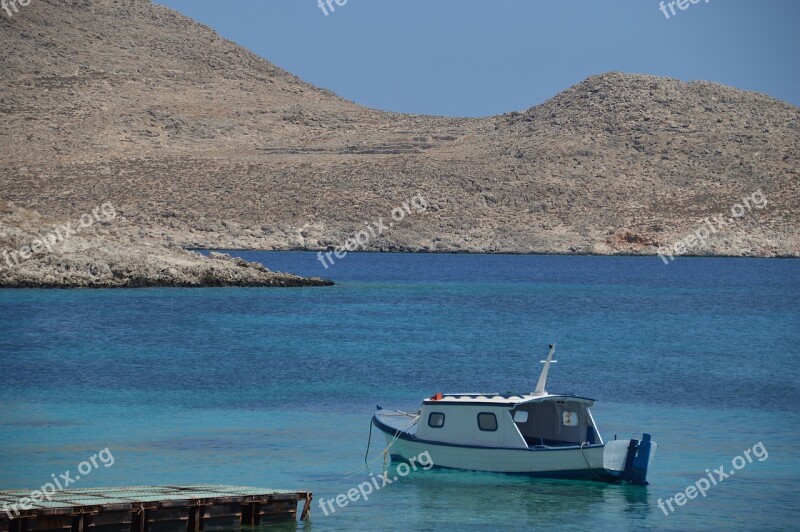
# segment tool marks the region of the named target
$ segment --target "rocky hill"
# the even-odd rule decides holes
[[[360,246],[370,250],[656,254],[668,249],[714,216],[731,217],[731,208],[758,191],[766,200],[765,208],[751,209],[689,252],[702,255],[799,256],[800,109],[774,98],[713,84],[617,73],[595,76],[526,111],[479,119],[407,115],[366,109],[308,84],[180,14],[146,0],[36,0],[12,17],[0,16],[0,39],[7,45],[0,57],[0,113],[2,117],[0,198],[53,217],[74,218],[105,202],[112,202],[141,243],[165,246],[258,249],[328,249],[338,247],[368,224],[385,221],[386,229]],[[417,195],[427,204],[388,227],[392,212]]]

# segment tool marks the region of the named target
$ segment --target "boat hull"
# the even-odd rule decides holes
[[[373,424],[384,436],[390,448],[392,459],[409,462],[426,453],[434,467],[512,474],[543,478],[554,478],[616,482],[622,480],[619,471],[609,470],[604,463],[605,448],[604,444],[563,447],[537,447],[525,449],[500,448],[464,445],[416,439],[414,435],[396,429],[383,423],[373,416]]]

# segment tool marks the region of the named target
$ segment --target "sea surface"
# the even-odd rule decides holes
[[[800,260],[679,258],[668,265],[653,257],[515,256],[350,253],[325,270],[312,252],[236,253],[274,269],[335,279],[335,287],[275,289],[2,290],[0,298],[0,488],[37,488],[103,449],[113,456],[70,487],[218,483],[314,491],[311,522],[297,524],[299,530],[525,530],[529,529],[796,530],[800,519]],[[593,414],[605,439],[637,437],[646,430],[659,445],[646,488],[442,470],[417,471],[327,516],[317,504],[356,487],[384,469],[380,457],[363,470],[370,418],[376,405],[415,412],[421,399],[438,392],[533,390],[549,343],[556,342],[558,363],[551,368],[548,390],[598,398]],[[706,491],[666,514],[657,505],[722,466],[729,472],[733,460],[760,443],[767,452]],[[371,458],[387,445],[373,433]]]

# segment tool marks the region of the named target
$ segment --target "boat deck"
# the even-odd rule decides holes
[[[125,532],[196,531],[229,530],[238,528],[242,525],[255,525],[275,521],[295,519],[299,501],[306,501],[300,518],[307,518],[312,497],[310,492],[218,485],[193,485],[189,486],[155,486],[67,489],[50,494],[49,498],[30,501],[31,490],[0,490],[0,532],[49,531],[67,531],[82,532],[88,529],[99,532]]]

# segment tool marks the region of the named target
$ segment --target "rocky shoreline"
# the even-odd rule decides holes
[[[47,219],[34,212],[0,201],[0,288],[131,288],[154,287],[281,287],[332,286],[334,282],[316,277],[307,278],[285,273],[273,272],[261,264],[247,261],[221,253],[211,253],[207,256],[175,246],[167,246],[138,237],[136,228],[127,224],[124,220],[98,220],[90,226],[81,227],[79,223]]]
[[[295,287],[332,286],[335,282],[317,277],[308,278],[269,270],[262,264],[233,257],[227,253],[213,252],[204,255],[198,250],[211,249],[261,251],[287,250],[302,251],[324,251],[332,247],[309,241],[302,245],[296,242],[238,238],[233,234],[216,234],[206,241],[198,241],[196,231],[169,231],[158,234],[117,212],[111,205],[107,217],[96,208],[96,219],[79,218],[88,223],[86,228],[80,221],[45,218],[36,212],[0,200],[0,288],[134,288],[157,287]],[[429,247],[410,242],[406,245],[379,240],[359,250],[372,252],[443,253],[501,253],[524,254],[650,256],[655,259],[659,246],[601,249],[589,246],[581,247],[549,246],[545,249],[520,250],[503,248],[483,249]],[[770,249],[753,247],[754,242],[743,239],[735,243],[745,252],[726,254],[712,242],[707,248],[683,254],[686,256],[757,257],[797,257],[796,253],[780,253],[778,245]],[[740,235],[729,233],[723,237],[729,243]],[[236,242],[236,246],[224,245]]]

